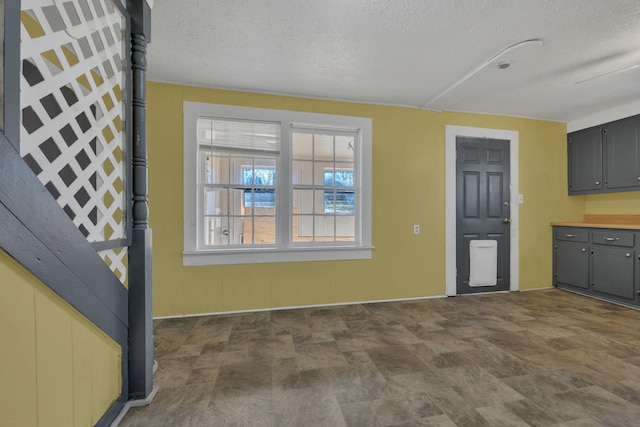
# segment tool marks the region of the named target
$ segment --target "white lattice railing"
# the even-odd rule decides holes
[[[126,189],[127,143],[125,120],[128,108],[126,96],[128,73],[125,60],[129,46],[125,37],[126,19],[112,0],[23,0],[21,16],[21,55],[22,69],[20,102],[22,114],[20,147],[21,155],[90,243],[115,241],[127,238],[127,216],[128,197]],[[117,276],[126,277],[126,248],[100,253]]]
[[[127,273],[128,261],[128,247],[123,247],[119,248],[111,249],[100,251],[98,253],[105,263],[118,278],[122,284],[128,287]]]

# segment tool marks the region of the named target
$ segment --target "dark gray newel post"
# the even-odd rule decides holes
[[[151,10],[146,0],[127,0],[127,9],[131,15],[132,103],[132,203],[132,241],[129,254],[129,400],[147,399],[153,388],[153,358],[152,301],[152,232],[148,223],[148,172],[146,126],[146,46],[150,39],[150,18]]]

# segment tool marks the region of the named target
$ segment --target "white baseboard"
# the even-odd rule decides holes
[[[150,394],[144,399],[129,401],[127,402],[116,418],[111,424],[110,427],[117,427],[124,418],[128,412],[130,408],[135,407],[146,406],[150,404],[155,397],[159,390],[159,386],[155,384]],[[157,367],[157,363],[158,362],[154,361],[154,372]]]
[[[137,407],[146,406],[150,404],[155,397],[159,390],[159,386],[158,385],[154,385],[152,390],[150,394],[144,399],[135,400],[129,401],[130,407]]]
[[[522,292],[534,291],[543,290],[552,289],[555,287],[551,286],[548,286],[544,287],[528,289],[521,289]]]
[[[263,312],[281,310],[287,310],[307,308],[316,308],[363,304],[368,304],[390,302],[396,302],[422,300],[433,299],[446,298],[446,295],[438,295],[436,296],[431,296],[407,298],[376,300],[345,302],[322,304],[313,305],[293,306],[278,307],[257,309],[253,309],[232,311],[212,312],[191,314],[177,315],[161,316],[153,317],[154,320],[170,319],[196,317],[216,315],[223,315],[248,313]]]

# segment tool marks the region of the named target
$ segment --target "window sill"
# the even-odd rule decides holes
[[[346,246],[340,247],[321,247],[271,248],[261,248],[216,250],[188,251],[183,252],[183,266],[192,266],[240,264],[319,261],[348,260],[371,259],[374,246]]]

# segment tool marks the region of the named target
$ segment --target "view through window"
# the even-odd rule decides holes
[[[359,259],[370,257],[370,165],[371,119],[185,102],[185,261],[192,265],[205,265],[209,262],[224,263],[286,260]],[[193,158],[187,143],[195,139],[198,145]]]

